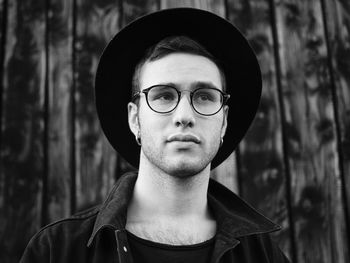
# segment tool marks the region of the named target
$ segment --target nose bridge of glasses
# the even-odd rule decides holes
[[[178,103],[176,107],[177,109],[175,110],[183,109],[184,105],[181,104],[185,103],[187,107],[185,108],[189,108],[193,111],[194,110],[193,107],[191,100],[192,95],[192,91],[190,90],[180,90],[182,91],[178,91]],[[185,94],[184,96],[185,92],[189,94],[186,97]],[[182,101],[185,100],[184,102]],[[186,103],[187,101],[187,105]]]
[[[193,93],[193,91],[189,90],[180,90],[182,91],[178,91],[178,93],[179,99],[178,97],[179,103],[180,103],[183,98],[186,97],[187,97],[187,100],[190,105],[191,105],[191,101]],[[186,96],[184,96],[185,91],[187,93],[189,94]]]
[[[173,118],[174,122],[178,124],[180,123],[183,125],[192,125],[196,122],[195,118],[196,112],[191,101],[191,91],[189,90],[181,90],[183,91],[178,91],[178,102],[176,106],[173,111]],[[184,95],[184,91],[186,91],[187,95],[188,96]]]

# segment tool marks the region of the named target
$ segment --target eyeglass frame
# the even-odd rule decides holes
[[[184,91],[180,91],[175,87],[170,85],[164,84],[156,84],[135,93],[132,97],[132,101],[136,101],[136,97],[140,96],[141,92],[145,94],[147,104],[150,109],[157,113],[162,114],[166,114],[171,112],[174,111],[177,107],[181,99],[181,93]],[[204,116],[211,116],[217,114],[223,107],[227,102],[230,97],[230,94],[224,92],[216,88],[212,87],[201,87],[189,92],[190,94],[190,104],[193,110],[197,113]],[[155,87],[159,87],[160,86],[173,88],[176,91],[178,95],[178,99],[176,104],[174,108],[168,111],[164,112],[160,112],[155,110],[151,107],[149,102],[148,99],[148,94],[151,89]],[[215,112],[211,114],[205,114],[201,113],[194,107],[192,97],[193,99],[193,94],[197,91],[202,89],[209,89],[216,90],[220,92],[222,96],[222,103],[219,109]]]

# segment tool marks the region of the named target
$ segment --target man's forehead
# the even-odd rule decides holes
[[[220,89],[222,85],[221,81],[220,72],[216,64],[209,59],[203,56],[184,53],[172,53],[153,61],[149,61],[145,62],[140,71],[140,87],[143,89],[153,85],[170,83],[179,86],[184,85],[192,87],[198,85],[210,85]]]

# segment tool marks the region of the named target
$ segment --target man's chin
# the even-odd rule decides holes
[[[203,163],[199,160],[190,160],[186,159],[188,160],[179,160],[176,162],[172,162],[172,163],[171,167],[168,166],[167,173],[172,176],[178,178],[189,178],[194,176],[198,174],[204,170],[208,165]]]

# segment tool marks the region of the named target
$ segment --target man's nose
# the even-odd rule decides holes
[[[195,113],[191,105],[190,96],[189,94],[182,94],[182,95],[178,104],[174,112],[173,113],[173,121],[176,126],[191,127],[195,124]]]

